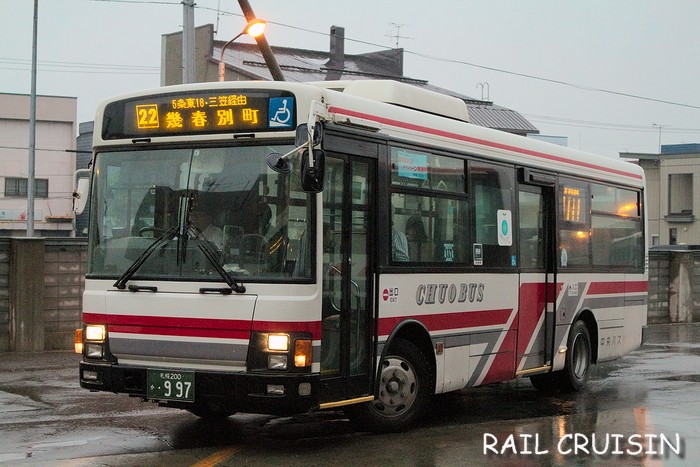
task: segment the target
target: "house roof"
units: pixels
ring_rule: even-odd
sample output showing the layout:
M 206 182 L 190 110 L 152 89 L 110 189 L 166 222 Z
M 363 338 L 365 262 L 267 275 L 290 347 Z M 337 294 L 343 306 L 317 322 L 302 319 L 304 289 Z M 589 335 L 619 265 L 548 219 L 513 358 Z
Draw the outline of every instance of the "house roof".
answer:
M 459 98 L 465 101 L 468 107 L 471 123 L 522 135 L 540 133 L 538 129 L 516 111 L 433 85 L 427 81 L 403 76 L 403 49 L 394 49 L 355 55 L 283 47 L 273 46 L 271 48 L 286 80 L 299 82 L 340 80 L 380 79 L 393 79 Z M 273 78 L 256 44 L 234 43 L 227 47 L 223 56 L 227 67 L 233 69 L 242 76 L 256 80 L 272 80 Z M 225 41 L 213 41 L 212 48 L 211 61 L 218 64 Z

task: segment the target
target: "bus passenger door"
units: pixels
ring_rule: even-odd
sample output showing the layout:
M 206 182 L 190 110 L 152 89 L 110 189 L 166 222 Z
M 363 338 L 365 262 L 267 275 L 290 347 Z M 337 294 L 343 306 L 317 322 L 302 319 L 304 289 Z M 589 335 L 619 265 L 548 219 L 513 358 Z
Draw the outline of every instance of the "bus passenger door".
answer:
M 323 286 L 321 361 L 321 404 L 343 401 L 371 394 L 370 375 L 372 296 L 372 278 L 373 218 L 372 200 L 373 196 L 374 160 L 328 154 L 325 163 L 325 176 L 323 196 Z
M 544 371 L 550 367 L 552 362 L 554 325 L 554 311 L 556 299 L 555 248 L 554 176 L 542 176 L 541 183 L 534 185 L 520 183 L 518 199 L 519 225 L 520 277 L 518 324 L 517 365 L 517 375 L 526 375 Z

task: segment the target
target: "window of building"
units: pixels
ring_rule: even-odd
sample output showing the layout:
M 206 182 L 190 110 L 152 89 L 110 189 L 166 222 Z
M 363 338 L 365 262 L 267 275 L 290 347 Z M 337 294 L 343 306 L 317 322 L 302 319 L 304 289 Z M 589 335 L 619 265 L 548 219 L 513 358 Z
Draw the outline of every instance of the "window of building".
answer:
M 692 214 L 693 210 L 693 175 L 689 173 L 683 173 L 681 174 L 669 174 L 668 180 L 669 200 L 669 214 Z
M 27 198 L 27 192 L 28 178 L 9 177 L 5 177 L 5 197 Z M 48 179 L 35 179 L 35 189 L 34 194 L 35 198 L 48 198 Z

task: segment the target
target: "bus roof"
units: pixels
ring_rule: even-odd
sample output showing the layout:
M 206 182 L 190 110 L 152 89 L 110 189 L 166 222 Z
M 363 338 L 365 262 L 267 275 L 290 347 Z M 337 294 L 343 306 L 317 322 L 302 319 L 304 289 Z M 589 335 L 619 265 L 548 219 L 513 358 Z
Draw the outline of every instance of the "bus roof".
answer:
M 207 91 L 243 89 L 262 89 L 289 90 L 297 96 L 299 123 L 304 123 L 312 100 L 323 101 L 333 122 L 371 130 L 397 139 L 424 144 L 542 170 L 573 175 L 581 175 L 636 186 L 644 186 L 644 171 L 638 165 L 618 159 L 593 154 L 497 130 L 470 124 L 466 103 L 460 99 L 395 81 L 385 80 L 362 80 L 301 83 L 257 81 L 201 83 L 163 87 L 120 95 L 102 102 L 98 107 L 95 123 L 95 146 L 107 144 L 101 138 L 102 119 L 105 108 L 109 103 L 153 95 Z M 222 134 L 158 138 L 159 141 L 170 142 L 187 139 L 206 140 L 221 139 Z M 294 131 L 268 135 L 272 137 L 292 136 Z

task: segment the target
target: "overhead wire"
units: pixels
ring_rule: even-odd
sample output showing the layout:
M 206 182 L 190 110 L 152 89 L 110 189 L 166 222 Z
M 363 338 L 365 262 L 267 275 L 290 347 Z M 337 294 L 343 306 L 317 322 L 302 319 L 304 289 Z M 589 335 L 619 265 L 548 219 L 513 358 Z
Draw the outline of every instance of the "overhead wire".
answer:
M 585 91 L 596 92 L 644 101 L 700 110 L 700 105 L 692 104 L 631 93 L 574 83 L 566 81 L 484 65 L 459 59 L 455 59 L 404 49 L 404 53 L 429 60 L 462 65 L 503 74 L 565 86 Z M 111 73 L 117 72 L 121 74 L 159 74 L 159 67 L 154 67 L 130 65 L 117 65 L 43 61 L 38 63 L 45 66 L 72 68 L 72 70 L 58 69 L 44 70 L 54 72 Z M 181 5 L 181 1 L 149 0 L 85 0 L 93 2 L 164 5 L 173 6 Z M 549 123 L 554 123 L 550 120 L 556 120 L 562 125 L 595 125 L 599 127 L 614 127 L 623 131 L 617 124 L 607 124 L 600 122 L 576 122 L 557 117 L 533 116 L 542 119 L 547 119 Z M 269 24 L 299 31 L 328 37 L 329 33 L 268 20 Z M 214 12 L 220 15 L 234 16 L 245 18 L 243 14 L 201 5 L 194 5 L 196 9 Z M 345 41 L 391 50 L 389 46 L 346 36 Z M 1 66 L 2 63 L 14 65 L 30 62 L 17 59 L 0 58 L 0 64 L 0 69 L 18 69 Z M 629 131 L 656 131 L 654 128 L 646 130 L 640 126 L 636 128 L 625 128 Z M 700 130 L 690 129 L 677 129 L 676 132 L 696 132 Z M 664 127 L 665 132 L 671 131 L 672 127 Z

